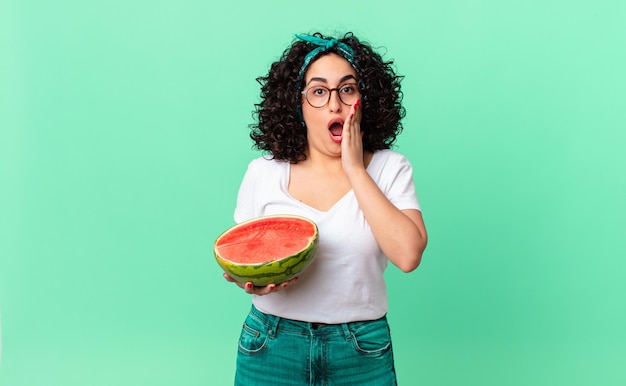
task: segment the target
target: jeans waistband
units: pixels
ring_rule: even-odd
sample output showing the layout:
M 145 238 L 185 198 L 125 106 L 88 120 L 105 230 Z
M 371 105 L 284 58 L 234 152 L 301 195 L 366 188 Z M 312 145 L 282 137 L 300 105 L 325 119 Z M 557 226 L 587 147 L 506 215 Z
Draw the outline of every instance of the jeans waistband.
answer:
M 324 334 L 342 334 L 349 338 L 353 329 L 358 328 L 359 325 L 386 320 L 386 316 L 372 321 L 361 321 L 337 324 L 330 324 L 311 322 L 307 322 L 290 319 L 264 313 L 252 305 L 250 314 L 266 325 L 270 335 L 276 334 L 279 330 L 297 333 Z

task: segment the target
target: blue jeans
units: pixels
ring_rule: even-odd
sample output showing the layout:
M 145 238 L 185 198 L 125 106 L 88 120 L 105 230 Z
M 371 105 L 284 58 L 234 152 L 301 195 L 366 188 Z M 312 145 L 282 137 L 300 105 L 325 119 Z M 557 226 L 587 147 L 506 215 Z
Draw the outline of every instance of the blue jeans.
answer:
M 396 385 L 396 379 L 390 333 L 386 317 L 377 320 L 328 325 L 296 321 L 262 313 L 253 306 L 244 324 L 239 342 L 235 386 L 263 386 L 338 385 L 379 386 Z

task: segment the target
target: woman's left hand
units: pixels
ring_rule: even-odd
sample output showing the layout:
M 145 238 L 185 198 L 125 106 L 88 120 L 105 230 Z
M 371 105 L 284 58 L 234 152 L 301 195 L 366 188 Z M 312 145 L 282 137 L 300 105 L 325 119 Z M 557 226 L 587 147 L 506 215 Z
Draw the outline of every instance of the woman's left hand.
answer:
M 359 99 L 352 105 L 350 113 L 343 126 L 341 147 L 342 153 L 342 163 L 344 171 L 348 174 L 359 168 L 364 168 L 362 137 L 362 132 L 360 127 L 361 115 L 361 100 Z
M 226 273 L 224 273 L 223 276 L 226 280 L 226 281 L 234 283 L 241 288 L 246 292 L 250 294 L 261 295 L 266 295 L 270 293 L 277 292 L 288 287 L 290 285 L 294 283 L 298 280 L 297 276 L 290 280 L 282 283 L 272 283 L 266 286 L 254 286 L 252 282 L 241 283 Z

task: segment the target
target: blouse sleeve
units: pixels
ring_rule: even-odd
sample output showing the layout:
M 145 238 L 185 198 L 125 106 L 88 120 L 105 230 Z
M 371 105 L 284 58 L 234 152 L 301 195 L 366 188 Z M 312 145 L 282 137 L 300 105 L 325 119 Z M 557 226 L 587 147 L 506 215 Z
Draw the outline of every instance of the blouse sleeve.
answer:
M 234 216 L 235 223 L 238 223 L 258 216 L 258 207 L 255 193 L 257 189 L 258 174 L 255 170 L 255 162 L 253 161 L 249 163 L 249 164 L 239 188 Z
M 413 170 L 412 166 L 406 157 L 399 155 L 393 164 L 393 168 L 389 170 L 387 175 L 390 177 L 387 194 L 388 199 L 400 210 L 413 209 L 421 210 L 418 200 L 413 178 Z

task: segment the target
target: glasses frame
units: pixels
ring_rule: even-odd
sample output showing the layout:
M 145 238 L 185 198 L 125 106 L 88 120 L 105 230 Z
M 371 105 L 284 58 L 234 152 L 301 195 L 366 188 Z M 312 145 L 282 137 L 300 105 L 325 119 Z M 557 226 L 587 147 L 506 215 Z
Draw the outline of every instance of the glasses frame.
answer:
M 316 108 L 322 108 L 326 107 L 329 103 L 332 96 L 332 91 L 336 91 L 340 101 L 347 106 L 351 106 L 355 103 L 349 104 L 342 100 L 341 95 L 340 89 L 344 87 L 349 85 L 353 85 L 357 92 L 360 94 L 360 90 L 357 82 L 347 82 L 349 83 L 344 83 L 335 88 L 330 88 L 326 86 L 320 85 L 311 86 L 300 92 L 304 96 L 307 102 L 311 107 Z M 314 106 L 309 100 L 307 95 L 308 91 L 313 88 L 324 88 L 329 91 L 327 101 L 321 106 Z

